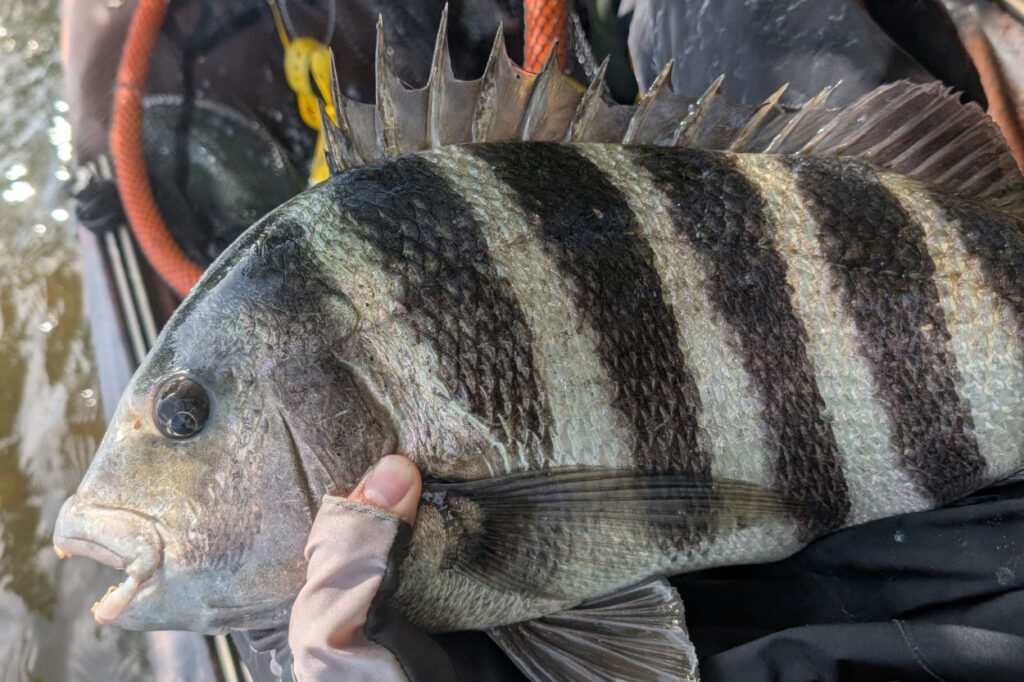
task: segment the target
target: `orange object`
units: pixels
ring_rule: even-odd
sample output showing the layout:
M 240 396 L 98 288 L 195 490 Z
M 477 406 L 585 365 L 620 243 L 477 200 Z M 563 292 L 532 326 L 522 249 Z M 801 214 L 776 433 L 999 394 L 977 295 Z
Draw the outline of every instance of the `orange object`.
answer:
M 976 67 L 989 104 L 988 112 L 1000 129 L 1020 168 L 1024 173 L 1024 110 L 1020 110 L 1016 107 L 1015 88 L 995 54 L 987 36 L 981 29 L 968 32 L 964 39 L 964 44 Z M 1024 84 L 1016 84 L 1016 88 L 1024 88 Z
M 569 0 L 524 0 L 525 24 L 524 67 L 527 71 L 538 72 L 542 69 L 557 40 L 557 60 L 559 68 L 564 71 L 567 65 L 569 29 Z
M 153 49 L 167 10 L 168 0 L 140 0 L 131 22 L 118 71 L 114 100 L 111 146 L 119 194 L 131 229 L 145 257 L 161 277 L 182 297 L 186 296 L 202 274 L 202 268 L 188 258 L 168 231 L 154 199 L 145 164 L 142 132 L 143 116 L 143 96 Z
M 110 143 L 120 197 L 132 232 L 144 256 L 160 276 L 181 297 L 186 296 L 202 274 L 202 269 L 185 254 L 171 235 L 157 207 L 146 169 L 142 136 L 143 98 L 152 52 L 166 14 L 169 0 L 140 0 L 132 18 L 117 75 Z M 569 27 L 569 0 L 524 0 L 526 31 L 524 67 L 531 71 L 540 71 L 556 43 L 558 66 L 564 70 L 567 64 Z

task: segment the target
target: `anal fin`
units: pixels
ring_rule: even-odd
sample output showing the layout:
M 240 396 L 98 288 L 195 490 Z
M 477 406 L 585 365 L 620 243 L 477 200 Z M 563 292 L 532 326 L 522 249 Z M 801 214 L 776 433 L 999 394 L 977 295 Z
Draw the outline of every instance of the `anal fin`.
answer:
M 662 578 L 657 578 L 584 602 L 572 610 L 547 615 L 533 620 L 490 629 L 488 633 L 527 677 L 535 682 L 580 680 L 669 681 L 697 681 L 699 677 L 697 657 L 685 625 L 683 604 L 676 590 Z

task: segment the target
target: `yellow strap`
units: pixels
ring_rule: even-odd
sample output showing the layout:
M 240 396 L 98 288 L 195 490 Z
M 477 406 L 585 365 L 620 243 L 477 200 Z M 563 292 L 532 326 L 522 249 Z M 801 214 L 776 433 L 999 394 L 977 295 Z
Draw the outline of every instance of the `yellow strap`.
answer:
M 324 134 L 321 130 L 317 136 L 315 149 L 308 180 L 309 184 L 313 185 L 328 179 L 330 174 L 326 161 L 324 150 L 325 143 Z
M 299 114 L 305 124 L 318 133 L 309 179 L 310 185 L 319 182 L 328 176 L 326 161 L 324 154 L 324 143 L 319 114 L 318 100 L 322 97 L 328 114 L 334 119 L 334 109 L 330 89 L 331 54 L 328 47 L 315 39 L 307 37 L 289 37 L 280 12 L 275 0 L 268 0 L 280 42 L 284 50 L 284 70 L 287 83 L 296 95 Z
M 268 0 L 279 39 L 285 49 L 289 46 L 290 40 L 284 25 L 282 16 L 275 0 Z

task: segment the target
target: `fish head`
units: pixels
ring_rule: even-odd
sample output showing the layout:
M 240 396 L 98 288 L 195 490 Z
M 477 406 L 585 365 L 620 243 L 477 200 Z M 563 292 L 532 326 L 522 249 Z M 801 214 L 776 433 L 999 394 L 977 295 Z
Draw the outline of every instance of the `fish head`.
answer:
M 127 579 L 98 603 L 94 611 L 97 622 L 138 630 L 181 629 L 209 633 L 285 625 L 290 604 L 305 578 L 304 544 L 322 495 L 345 493 L 370 465 L 391 447 L 388 432 L 367 406 L 336 352 L 351 331 L 352 316 L 344 297 L 326 290 L 302 263 L 300 226 L 282 227 L 272 221 L 215 264 L 171 319 L 123 395 L 85 478 L 61 511 L 53 538 L 58 553 L 86 556 L 126 571 Z

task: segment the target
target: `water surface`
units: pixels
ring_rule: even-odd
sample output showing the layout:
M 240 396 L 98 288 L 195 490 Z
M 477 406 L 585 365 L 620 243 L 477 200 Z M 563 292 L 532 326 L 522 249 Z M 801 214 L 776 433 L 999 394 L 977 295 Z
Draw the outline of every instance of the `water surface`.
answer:
M 95 625 L 88 608 L 119 577 L 119 573 L 82 558 L 59 562 L 51 547 L 52 528 L 61 503 L 77 486 L 104 428 L 85 314 L 76 236 L 64 187 L 69 176 L 70 134 L 63 102 L 58 50 L 59 0 L 5 0 L 0 3 L 0 189 L 0 682 L 27 680 L 58 682 L 66 680 L 151 680 L 141 635 Z

